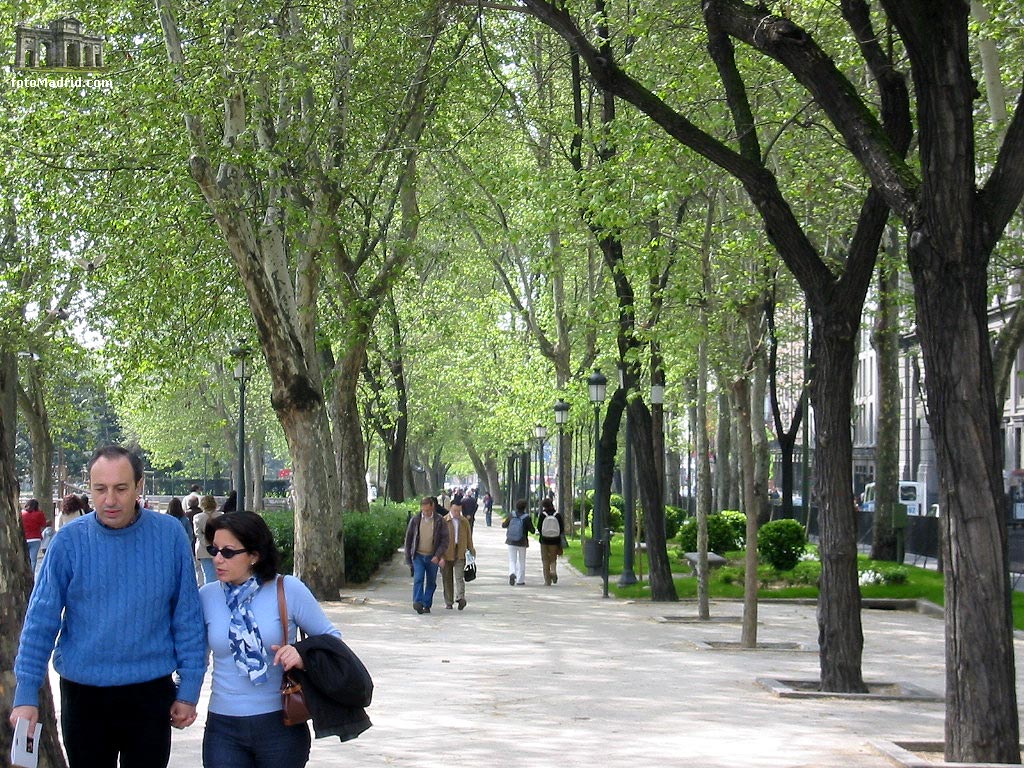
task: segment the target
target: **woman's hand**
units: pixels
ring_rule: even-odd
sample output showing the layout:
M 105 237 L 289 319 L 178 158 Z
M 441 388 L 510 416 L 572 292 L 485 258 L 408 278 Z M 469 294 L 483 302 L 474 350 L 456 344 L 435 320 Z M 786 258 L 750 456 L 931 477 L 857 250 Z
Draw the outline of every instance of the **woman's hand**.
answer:
M 277 645 L 272 645 L 270 649 L 276 652 L 273 661 L 273 665 L 281 665 L 284 671 L 288 671 L 292 669 L 297 669 L 304 670 L 304 665 L 301 656 L 297 650 L 293 645 L 288 644 L 283 646 Z

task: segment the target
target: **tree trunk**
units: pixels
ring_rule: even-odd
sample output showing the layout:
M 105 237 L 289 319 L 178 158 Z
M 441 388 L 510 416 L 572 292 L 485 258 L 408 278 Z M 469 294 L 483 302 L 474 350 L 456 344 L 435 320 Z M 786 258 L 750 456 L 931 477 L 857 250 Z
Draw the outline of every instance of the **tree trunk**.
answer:
M 770 451 L 767 433 L 764 426 L 766 422 L 765 402 L 767 383 L 767 362 L 763 354 L 759 353 L 757 356 L 751 382 L 750 405 L 751 436 L 753 455 L 753 480 L 755 492 L 757 521 L 759 526 L 768 520 L 770 511 L 768 501 L 768 482 L 770 471 Z
M 712 510 L 712 481 L 710 441 L 707 430 L 708 416 L 707 387 L 708 383 L 707 326 L 706 310 L 702 307 L 700 311 L 702 334 L 698 346 L 697 380 L 695 408 L 691 409 L 690 424 L 691 433 L 695 435 L 695 450 L 697 457 L 697 502 L 696 511 L 698 534 L 697 539 L 698 561 L 698 614 L 701 619 L 710 619 L 709 577 L 707 557 L 708 547 L 708 518 Z M 693 484 L 691 479 L 691 495 Z
M 857 576 L 856 517 L 851 499 L 852 477 L 852 445 L 850 434 L 852 410 L 849 396 L 836 397 L 835 393 L 852 393 L 856 326 L 852 323 L 830 324 L 815 313 L 812 338 L 812 358 L 814 365 L 810 393 L 815 422 L 816 443 L 819 447 L 815 464 L 815 497 L 819 507 L 820 547 L 822 566 L 818 607 L 819 639 L 822 690 L 842 692 L 866 692 L 861 670 L 863 634 L 860 616 L 861 600 Z
M 491 494 L 494 506 L 503 506 L 501 487 L 496 455 L 488 453 L 484 460 L 485 477 L 484 480 L 484 491 Z
M 898 287 L 898 274 L 893 259 L 896 254 L 889 253 L 890 259 L 879 268 L 879 298 L 872 339 L 878 362 L 878 426 L 875 447 L 876 470 L 875 485 L 876 498 L 874 515 L 871 557 L 877 560 L 897 560 L 897 533 L 893 526 L 899 495 L 899 445 L 900 409 L 898 300 L 896 294 Z
M 627 406 L 636 470 L 636 485 L 643 509 L 649 566 L 649 578 L 652 601 L 674 601 L 678 599 L 673 580 L 667 550 L 665 531 L 665 514 L 662 489 L 656 467 L 655 442 L 652 438 L 653 423 L 651 413 L 641 397 L 629 398 Z
M 25 386 L 18 386 L 18 401 L 29 432 L 32 452 L 31 465 L 31 473 L 33 486 L 32 495 L 39 501 L 41 508 L 52 523 L 54 510 L 53 457 L 54 449 L 49 418 L 44 395 L 44 388 L 39 369 L 41 363 L 34 361 L 24 366 Z
M 0 557 L 5 565 L 0 570 L 0 708 L 5 714 L 0 720 L 0 742 L 5 753 L 13 739 L 13 730 L 7 717 L 12 707 L 15 687 L 14 664 L 33 580 L 28 564 L 26 546 L 20 523 L 18 499 L 18 486 L 14 471 L 14 462 L 8 437 L 15 427 L 15 423 L 8 421 L 9 409 L 0 409 Z M 39 721 L 43 724 L 39 764 L 40 768 L 64 768 L 66 765 L 58 738 L 58 731 L 50 686 L 48 680 L 41 689 Z M 9 400 L 16 387 L 17 366 L 0 366 L 0 398 Z M 14 356 L 2 353 L 9 361 Z
M 937 194 L 926 222 L 912 230 L 910 258 L 926 377 L 929 422 L 935 445 L 939 468 L 945 574 L 946 682 L 946 761 L 1018 763 L 1020 758 L 1010 588 L 1006 559 L 1006 501 L 1002 482 L 1003 452 L 997 417 L 986 311 L 986 264 L 960 235 L 974 227 L 960 220 L 951 190 L 949 198 Z
M 265 428 L 259 428 L 251 431 L 248 438 L 247 455 L 247 487 L 246 496 L 247 505 L 252 511 L 261 512 L 265 509 L 265 495 L 264 486 L 265 464 L 264 458 L 265 452 Z
M 730 492 L 734 481 L 732 474 L 732 453 L 731 449 L 732 427 L 732 422 L 729 415 L 731 409 L 728 394 L 722 391 L 717 398 L 717 416 L 715 462 L 715 495 L 714 510 L 719 511 L 729 509 Z
M 366 481 L 365 450 L 359 413 L 357 395 L 360 373 L 366 358 L 366 335 L 361 331 L 350 333 L 338 364 L 335 370 L 333 396 L 337 421 L 334 427 L 339 447 L 337 458 L 341 485 L 341 494 L 337 503 L 341 511 L 366 512 L 368 508 Z M 362 329 L 369 320 L 362 317 L 357 325 Z
M 758 573 L 757 541 L 758 519 L 760 508 L 756 492 L 754 451 L 753 447 L 751 415 L 751 388 L 745 376 L 733 381 L 732 390 L 738 425 L 738 451 L 742 465 L 743 491 L 743 505 L 746 517 L 746 528 L 744 590 L 744 608 L 741 635 L 741 646 L 745 648 L 756 648 L 757 639 L 758 589 L 759 584 Z
M 336 600 L 344 583 L 344 543 L 341 511 L 337 505 L 337 483 L 330 439 L 321 407 L 304 408 L 290 407 L 278 411 L 293 462 L 293 486 L 295 490 L 295 573 L 320 600 Z

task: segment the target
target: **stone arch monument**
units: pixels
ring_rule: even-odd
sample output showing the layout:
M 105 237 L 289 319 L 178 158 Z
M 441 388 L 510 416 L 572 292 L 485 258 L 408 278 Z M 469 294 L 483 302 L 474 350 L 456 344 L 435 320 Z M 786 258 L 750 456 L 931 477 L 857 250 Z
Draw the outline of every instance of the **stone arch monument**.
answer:
M 16 28 L 15 68 L 72 68 L 96 69 L 104 67 L 103 37 L 84 34 L 82 22 L 73 17 L 64 17 L 41 27 L 19 24 Z

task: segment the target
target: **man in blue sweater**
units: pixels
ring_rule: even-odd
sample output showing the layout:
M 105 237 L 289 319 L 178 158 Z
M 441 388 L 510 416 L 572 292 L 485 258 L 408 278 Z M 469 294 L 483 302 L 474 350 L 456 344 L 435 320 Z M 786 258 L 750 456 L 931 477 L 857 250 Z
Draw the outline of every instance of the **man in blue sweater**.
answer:
M 88 465 L 95 511 L 66 524 L 52 540 L 31 596 L 15 663 L 17 685 L 10 720 L 27 719 L 31 729 L 38 718 L 39 691 L 45 680 L 50 656 L 61 679 L 61 725 L 70 768 L 115 768 L 119 755 L 121 768 L 165 768 L 170 756 L 170 727 L 183 728 L 193 724 L 206 664 L 205 632 L 190 548 L 183 528 L 176 519 L 139 507 L 137 501 L 142 492 L 143 467 L 140 459 L 117 445 L 97 449 Z

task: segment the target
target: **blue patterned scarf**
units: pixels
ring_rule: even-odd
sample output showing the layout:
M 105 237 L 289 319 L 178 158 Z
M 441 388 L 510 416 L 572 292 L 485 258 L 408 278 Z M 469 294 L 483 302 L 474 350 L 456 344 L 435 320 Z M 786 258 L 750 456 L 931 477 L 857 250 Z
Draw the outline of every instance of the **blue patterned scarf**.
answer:
M 264 683 L 268 678 L 268 667 L 264 645 L 251 608 L 251 601 L 261 586 L 254 575 L 240 585 L 223 583 L 227 607 L 231 614 L 228 633 L 230 646 L 236 666 L 240 674 L 248 677 L 253 684 L 258 685 Z

